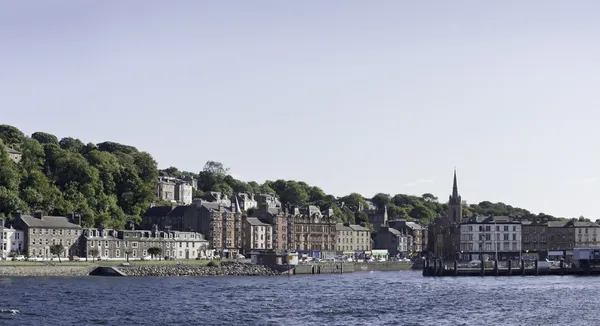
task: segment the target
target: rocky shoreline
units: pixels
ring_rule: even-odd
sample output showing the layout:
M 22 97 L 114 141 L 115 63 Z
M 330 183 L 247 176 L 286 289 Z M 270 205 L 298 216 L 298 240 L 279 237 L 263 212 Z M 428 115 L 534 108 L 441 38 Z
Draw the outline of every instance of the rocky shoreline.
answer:
M 260 265 L 254 265 L 245 263 L 229 262 L 223 262 L 218 266 L 195 265 L 144 265 L 118 266 L 119 271 L 128 276 L 274 276 L 287 275 L 287 273 L 283 273 L 268 267 Z

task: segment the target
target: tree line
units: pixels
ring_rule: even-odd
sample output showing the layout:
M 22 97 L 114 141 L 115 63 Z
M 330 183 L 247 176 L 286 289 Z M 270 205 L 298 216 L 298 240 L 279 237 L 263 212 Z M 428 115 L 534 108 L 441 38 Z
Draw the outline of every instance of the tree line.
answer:
M 13 125 L 0 125 L 0 214 L 10 218 L 15 211 L 30 212 L 41 209 L 49 215 L 65 216 L 69 211 L 81 214 L 83 226 L 91 227 L 103 225 L 110 228 L 123 228 L 128 221 L 139 222 L 141 214 L 157 199 L 157 183 L 159 175 L 177 177 L 191 176 L 197 179 L 198 185 L 193 197 L 208 199 L 210 191 L 218 191 L 231 197 L 234 193 L 241 192 L 277 195 L 283 204 L 302 205 L 317 205 L 323 210 L 332 209 L 335 217 L 339 222 L 355 223 L 369 227 L 369 214 L 380 214 L 386 207 L 389 218 L 407 218 L 426 224 L 437 217 L 444 216 L 447 210 L 447 204 L 439 202 L 438 198 L 428 193 L 418 196 L 399 194 L 394 195 L 379 193 L 370 199 L 354 192 L 340 198 L 329 194 L 320 188 L 301 181 L 287 180 L 266 181 L 262 183 L 238 180 L 232 177 L 228 169 L 220 162 L 208 161 L 199 172 L 180 171 L 175 167 L 159 170 L 156 162 L 150 154 L 139 150 L 135 147 L 108 141 L 96 144 L 69 137 L 59 139 L 54 135 L 43 132 L 35 132 L 29 137 Z M 530 219 L 542 218 L 548 220 L 557 218 L 541 213 L 536 215 L 524 209 L 504 204 L 485 201 L 478 204 L 466 205 L 463 210 L 464 216 L 481 215 L 507 215 Z M 22 153 L 22 160 L 18 164 L 11 161 L 8 155 L 8 146 Z M 369 211 L 370 203 L 376 207 Z

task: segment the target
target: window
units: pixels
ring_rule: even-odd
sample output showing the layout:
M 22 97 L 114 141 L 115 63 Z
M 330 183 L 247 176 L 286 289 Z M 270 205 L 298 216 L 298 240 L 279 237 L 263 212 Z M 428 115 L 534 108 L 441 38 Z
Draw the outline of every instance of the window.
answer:
M 35 256 L 36 254 L 36 249 L 32 249 L 32 255 Z
M 505 241 L 509 240 L 509 234 L 504 234 L 504 237 L 503 237 Z
M 512 240 L 515 241 L 517 240 L 517 234 L 513 234 Z
M 90 247 L 93 247 L 94 245 L 94 243 L 93 239 L 90 243 Z
M 516 232 L 517 231 L 517 227 L 515 226 L 513 226 L 513 232 Z
M 143 256 L 147 256 L 147 251 L 145 250 L 143 250 Z
M 36 243 L 35 239 L 32 239 L 32 245 L 36 245 Z
M 132 252 L 132 256 L 135 257 L 137 254 L 137 250 L 134 249 Z
M 132 248 L 137 248 L 138 247 L 138 243 L 136 242 L 132 242 L 131 245 Z
M 115 257 L 118 257 L 116 258 L 120 257 L 120 251 L 121 250 L 117 249 L 115 251 Z
M 107 249 L 105 249 L 105 257 L 109 257 L 109 250 Z

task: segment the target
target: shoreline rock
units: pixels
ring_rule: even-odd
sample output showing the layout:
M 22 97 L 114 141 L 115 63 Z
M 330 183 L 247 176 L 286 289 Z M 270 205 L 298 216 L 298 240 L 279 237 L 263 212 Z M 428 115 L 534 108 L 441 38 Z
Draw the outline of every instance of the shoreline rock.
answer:
M 287 275 L 276 270 L 262 265 L 254 265 L 245 263 L 229 262 L 222 262 L 220 266 L 190 265 L 183 264 L 181 265 L 143 265 L 121 266 L 117 267 L 120 271 L 128 276 L 276 276 Z

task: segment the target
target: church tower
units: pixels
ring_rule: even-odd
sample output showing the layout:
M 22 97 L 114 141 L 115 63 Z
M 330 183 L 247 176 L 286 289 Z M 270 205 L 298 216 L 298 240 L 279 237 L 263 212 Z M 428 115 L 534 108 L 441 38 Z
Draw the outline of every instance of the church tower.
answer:
M 448 208 L 448 218 L 451 223 L 460 223 L 462 219 L 462 202 L 461 197 L 458 192 L 457 181 L 456 170 L 455 168 L 454 173 L 453 187 L 451 196 L 449 197 Z

